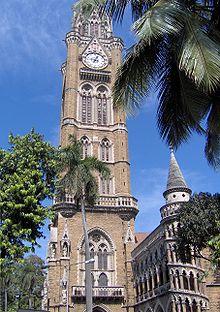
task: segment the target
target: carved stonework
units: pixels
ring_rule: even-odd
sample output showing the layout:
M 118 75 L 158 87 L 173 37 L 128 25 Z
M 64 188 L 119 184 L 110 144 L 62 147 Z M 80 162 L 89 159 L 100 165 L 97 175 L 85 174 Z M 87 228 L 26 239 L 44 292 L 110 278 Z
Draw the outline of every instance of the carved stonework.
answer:
M 127 231 L 125 237 L 125 243 L 134 243 L 135 241 L 134 236 L 131 229 L 130 222 L 129 220 L 128 222 L 128 226 Z
M 69 257 L 70 255 L 70 248 L 71 244 L 68 233 L 68 230 L 67 219 L 64 226 L 64 230 L 61 242 L 61 257 Z

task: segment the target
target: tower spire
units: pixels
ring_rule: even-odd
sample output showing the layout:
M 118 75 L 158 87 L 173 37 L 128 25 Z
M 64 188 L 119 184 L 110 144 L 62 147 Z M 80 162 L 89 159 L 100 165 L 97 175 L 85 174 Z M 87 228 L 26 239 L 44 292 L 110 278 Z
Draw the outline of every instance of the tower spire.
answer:
M 172 145 L 170 145 L 170 161 L 168 177 L 167 182 L 166 190 L 163 194 L 167 201 L 168 202 L 185 201 L 187 197 L 188 199 L 191 192 L 191 191 L 188 187 L 185 180 L 181 170 L 175 157 L 174 151 Z M 179 196 L 180 194 L 181 192 L 181 197 Z
M 175 157 L 173 148 L 174 147 L 170 146 L 170 162 L 168 178 L 167 182 L 167 186 L 166 190 L 170 190 L 174 188 L 178 188 L 180 187 L 187 188 L 187 185 L 184 178 L 179 166 Z

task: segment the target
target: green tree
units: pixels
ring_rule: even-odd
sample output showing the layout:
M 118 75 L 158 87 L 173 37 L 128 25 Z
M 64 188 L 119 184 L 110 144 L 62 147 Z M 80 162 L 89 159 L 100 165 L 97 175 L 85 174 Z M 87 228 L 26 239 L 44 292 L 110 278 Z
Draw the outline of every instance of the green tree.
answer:
M 1 266 L 1 271 L 0 275 L 1 281 L 1 311 L 16 311 L 18 307 L 21 308 L 32 308 L 41 309 L 41 294 L 43 287 L 44 280 L 45 276 L 44 271 L 45 265 L 42 259 L 35 255 L 31 255 L 19 262 L 15 262 L 5 261 Z
M 56 150 L 49 144 L 44 141 L 42 136 L 33 131 L 24 136 L 16 136 L 10 135 L 9 139 L 10 147 L 8 150 L 0 149 L 0 211 L 1 215 L 0 234 L 1 260 L 10 259 L 12 260 L 24 257 L 25 252 L 34 251 L 34 246 L 38 245 L 36 240 L 43 237 L 42 227 L 45 223 L 45 221 L 49 215 L 49 209 L 43 206 L 43 201 L 47 198 L 52 198 L 55 185 L 56 163 Z
M 113 97 L 114 105 L 124 109 L 129 112 L 133 112 L 143 104 L 143 100 L 155 86 L 158 91 L 157 125 L 160 135 L 169 145 L 171 144 L 176 148 L 182 143 L 187 140 L 194 131 L 206 137 L 205 153 L 208 161 L 212 166 L 216 167 L 220 165 L 220 44 L 220 0 L 205 0 L 106 0 L 105 10 L 117 20 L 122 20 L 127 7 L 131 5 L 134 21 L 132 28 L 137 37 L 137 42 L 129 49 L 119 70 L 115 83 Z M 79 0 L 75 8 L 88 13 L 99 4 L 103 5 L 103 0 Z
M 84 230 L 85 246 L 85 267 L 86 271 L 85 276 L 86 305 L 86 311 L 92 312 L 92 285 L 90 261 L 90 257 L 88 233 L 86 220 L 85 205 L 93 207 L 97 198 L 98 191 L 97 179 L 94 174 L 98 174 L 107 179 L 110 174 L 110 170 L 105 164 L 94 157 L 86 157 L 82 160 L 82 145 L 74 136 L 70 136 L 69 140 L 70 144 L 60 150 L 58 171 L 60 175 L 58 178 L 57 196 L 60 197 L 65 196 L 66 193 L 74 197 L 76 204 L 81 208 L 83 229 Z
M 192 249 L 193 250 L 193 254 L 199 257 L 203 257 L 203 249 L 209 247 L 211 252 L 211 256 L 210 259 L 215 266 L 220 266 L 220 194 L 216 194 L 212 195 L 208 193 L 200 193 L 198 194 L 194 194 L 190 200 L 182 204 L 179 213 L 178 218 L 179 226 L 177 234 L 178 238 L 177 239 L 178 252 L 182 261 L 186 262 L 189 260 Z

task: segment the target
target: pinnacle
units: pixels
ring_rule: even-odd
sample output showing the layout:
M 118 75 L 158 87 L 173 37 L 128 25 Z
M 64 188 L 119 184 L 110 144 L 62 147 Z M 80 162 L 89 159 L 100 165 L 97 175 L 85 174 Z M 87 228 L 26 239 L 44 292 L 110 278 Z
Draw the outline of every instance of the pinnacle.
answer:
M 174 154 L 173 147 L 170 147 L 170 165 L 168 177 L 167 184 L 167 190 L 169 190 L 177 188 L 188 188 L 182 173 L 177 162 Z

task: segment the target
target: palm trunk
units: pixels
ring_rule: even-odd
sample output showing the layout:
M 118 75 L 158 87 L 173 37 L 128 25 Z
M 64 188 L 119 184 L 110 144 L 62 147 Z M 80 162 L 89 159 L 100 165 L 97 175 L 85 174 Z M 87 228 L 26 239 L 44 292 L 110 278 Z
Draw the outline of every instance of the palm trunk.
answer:
M 5 288 L 4 293 L 4 298 L 5 296 L 4 300 L 5 302 L 4 301 L 5 307 L 5 312 L 7 312 L 8 308 L 8 301 L 7 288 Z
M 85 208 L 85 202 L 84 195 L 82 199 L 81 198 L 81 202 L 82 222 L 83 226 L 85 241 L 85 286 L 86 306 L 86 312 L 92 312 L 92 287 L 91 268 L 91 263 L 89 262 L 90 258 L 89 243 L 87 225 L 86 221 Z

